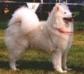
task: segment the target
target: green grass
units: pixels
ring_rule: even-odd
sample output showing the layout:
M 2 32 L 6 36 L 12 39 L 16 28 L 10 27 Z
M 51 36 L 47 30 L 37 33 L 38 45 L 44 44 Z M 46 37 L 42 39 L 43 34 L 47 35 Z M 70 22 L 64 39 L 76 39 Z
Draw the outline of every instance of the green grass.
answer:
M 0 30 L 0 74 L 59 74 L 53 70 L 53 67 L 51 62 L 50 55 L 46 53 L 35 50 L 30 50 L 25 52 L 20 60 L 17 62 L 19 65 L 18 67 L 20 68 L 20 71 L 15 72 L 11 70 L 10 71 L 8 60 L 8 54 L 7 49 L 4 43 L 4 31 L 2 30 Z M 70 71 L 66 74 L 84 74 L 84 32 L 77 32 L 76 34 L 75 32 L 74 38 L 73 45 L 69 53 L 68 60 L 68 66 L 72 68 L 72 71 Z

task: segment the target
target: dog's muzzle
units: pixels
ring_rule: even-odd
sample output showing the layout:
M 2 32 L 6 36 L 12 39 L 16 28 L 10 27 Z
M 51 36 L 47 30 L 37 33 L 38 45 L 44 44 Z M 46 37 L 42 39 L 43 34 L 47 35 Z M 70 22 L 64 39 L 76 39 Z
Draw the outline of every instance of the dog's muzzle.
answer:
M 63 19 L 65 23 L 73 22 L 73 17 L 64 17 Z

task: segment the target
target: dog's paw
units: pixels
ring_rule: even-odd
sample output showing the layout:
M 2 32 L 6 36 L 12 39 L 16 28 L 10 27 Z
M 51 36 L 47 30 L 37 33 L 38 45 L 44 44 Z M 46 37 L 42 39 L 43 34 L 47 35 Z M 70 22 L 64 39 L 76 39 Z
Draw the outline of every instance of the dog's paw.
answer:
M 70 68 L 65 69 L 68 71 L 69 71 L 73 70 Z
M 63 70 L 71 71 L 73 69 L 69 68 L 66 67 L 62 69 L 65 69 Z
M 63 73 L 67 73 L 67 70 L 60 70 L 56 72 Z
M 11 70 L 17 72 L 21 70 L 17 68 L 15 69 L 13 69 Z
M 67 70 L 60 69 L 56 69 L 57 72 L 62 73 L 67 73 Z

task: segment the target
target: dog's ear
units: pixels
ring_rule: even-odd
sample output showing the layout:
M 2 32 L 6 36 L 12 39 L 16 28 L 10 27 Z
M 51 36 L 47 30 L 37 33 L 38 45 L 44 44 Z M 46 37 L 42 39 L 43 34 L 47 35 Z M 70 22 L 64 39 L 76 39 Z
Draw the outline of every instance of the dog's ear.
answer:
M 56 6 L 56 11 L 59 11 L 59 6 Z
M 58 11 L 59 11 L 59 4 L 58 2 L 55 6 L 55 10 Z

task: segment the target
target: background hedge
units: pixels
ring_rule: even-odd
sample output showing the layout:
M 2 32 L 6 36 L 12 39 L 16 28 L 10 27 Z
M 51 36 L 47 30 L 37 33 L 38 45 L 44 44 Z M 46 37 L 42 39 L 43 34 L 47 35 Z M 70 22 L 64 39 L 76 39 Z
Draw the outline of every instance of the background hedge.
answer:
M 7 26 L 7 24 L 9 20 L 11 17 L 11 16 L 16 9 L 24 5 L 26 6 L 26 4 L 24 3 L 0 3 L 0 29 L 5 29 Z M 84 6 L 77 5 L 75 6 L 69 5 L 70 8 L 73 13 L 74 18 L 75 22 L 75 24 L 74 27 L 75 25 L 75 30 L 84 30 Z M 41 4 L 38 8 L 36 12 L 40 20 L 46 20 L 48 16 L 48 11 L 49 13 L 52 9 L 54 5 L 55 4 Z M 4 12 L 5 8 L 8 8 L 9 11 L 6 15 Z

